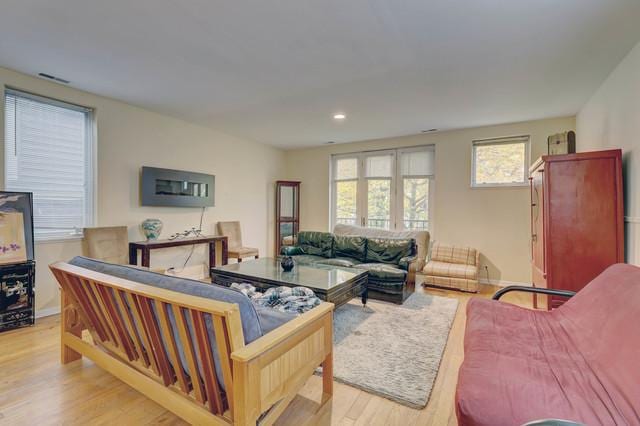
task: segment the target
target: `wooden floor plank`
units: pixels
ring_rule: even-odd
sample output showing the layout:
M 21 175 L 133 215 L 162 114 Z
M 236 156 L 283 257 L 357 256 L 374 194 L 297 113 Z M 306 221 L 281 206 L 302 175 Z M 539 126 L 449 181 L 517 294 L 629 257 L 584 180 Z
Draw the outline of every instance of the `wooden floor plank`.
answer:
M 186 423 L 104 371 L 86 359 L 65 365 L 59 363 L 59 315 L 38 319 L 36 326 L 0 334 L 0 368 L 3 373 L 0 379 L 0 424 L 23 425 L 87 425 L 159 425 L 182 426 Z M 454 397 L 458 369 L 463 359 L 463 341 L 467 302 L 472 297 L 489 297 L 498 288 L 483 285 L 479 295 L 446 290 L 416 289 L 430 294 L 459 299 L 459 305 L 428 406 L 422 410 L 413 409 L 340 383 L 334 383 L 334 397 L 330 412 L 316 414 L 321 387 L 321 378 L 316 376 L 310 378 L 276 424 L 280 426 L 307 424 L 309 418 L 318 424 L 347 426 L 362 425 L 421 425 L 455 425 Z M 523 294 L 512 293 L 505 296 L 504 300 L 531 308 L 531 297 Z

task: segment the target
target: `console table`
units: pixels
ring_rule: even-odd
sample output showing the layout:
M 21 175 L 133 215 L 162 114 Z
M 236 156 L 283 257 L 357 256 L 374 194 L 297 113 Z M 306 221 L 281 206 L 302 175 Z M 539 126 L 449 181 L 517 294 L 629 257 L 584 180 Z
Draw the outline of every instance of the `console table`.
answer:
M 220 245 L 220 250 L 221 264 L 225 266 L 228 262 L 228 238 L 225 236 L 202 236 L 198 237 L 181 238 L 170 240 L 151 240 L 129 243 L 129 263 L 137 266 L 138 250 L 142 252 L 141 266 L 149 267 L 150 263 L 150 254 L 151 250 L 189 245 L 207 244 L 209 247 L 209 270 L 217 265 L 216 256 L 217 250 L 216 246 Z

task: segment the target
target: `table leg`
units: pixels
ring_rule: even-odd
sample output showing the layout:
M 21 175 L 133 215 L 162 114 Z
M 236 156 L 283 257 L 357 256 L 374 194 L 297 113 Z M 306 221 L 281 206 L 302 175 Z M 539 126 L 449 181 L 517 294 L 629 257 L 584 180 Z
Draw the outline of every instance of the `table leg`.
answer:
M 228 263 L 228 239 L 229 238 L 225 237 L 221 240 L 222 250 L 222 265 L 227 265 Z
M 134 246 L 130 245 L 129 248 L 129 264 L 132 265 L 137 265 L 137 253 L 138 249 Z
M 208 244 L 209 250 L 209 269 L 213 268 L 216 264 L 216 245 L 215 241 L 213 241 Z
M 142 251 L 142 255 L 141 266 L 146 267 L 148 268 L 150 265 L 150 249 L 148 248 L 143 248 Z
M 362 292 L 362 301 L 363 307 L 366 307 L 366 305 L 368 298 L 368 288 L 365 284 L 363 291 Z

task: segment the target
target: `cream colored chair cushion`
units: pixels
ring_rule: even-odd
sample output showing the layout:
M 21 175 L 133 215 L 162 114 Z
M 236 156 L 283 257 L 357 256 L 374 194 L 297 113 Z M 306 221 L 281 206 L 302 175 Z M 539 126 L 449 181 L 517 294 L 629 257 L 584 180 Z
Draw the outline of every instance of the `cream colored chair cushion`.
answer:
M 125 265 L 128 264 L 128 232 L 126 226 L 115 226 L 111 227 L 106 227 L 84 228 L 84 243 L 86 257 L 101 260 L 106 262 Z
M 428 275 L 476 280 L 478 275 L 478 269 L 475 265 L 471 265 L 433 261 L 429 261 L 424 269 L 424 274 Z
M 228 252 L 229 257 L 234 258 L 255 256 L 259 254 L 259 253 L 258 249 L 245 247 L 239 247 L 237 248 L 229 249 Z
M 472 265 L 477 265 L 477 261 L 478 253 L 476 249 L 469 247 L 464 247 L 442 244 L 438 243 L 434 243 L 431 252 L 430 260 L 435 261 L 457 264 Z
M 239 221 L 230 221 L 226 222 L 218 222 L 217 225 L 218 232 L 220 235 L 227 236 L 228 240 L 228 245 L 229 249 L 233 248 L 242 247 L 242 243 L 241 228 Z

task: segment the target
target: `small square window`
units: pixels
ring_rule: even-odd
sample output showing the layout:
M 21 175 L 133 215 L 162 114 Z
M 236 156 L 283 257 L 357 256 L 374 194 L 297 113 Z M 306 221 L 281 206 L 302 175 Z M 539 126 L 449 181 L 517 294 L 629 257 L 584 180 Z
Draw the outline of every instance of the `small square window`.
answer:
M 529 136 L 523 137 L 505 138 L 477 141 L 473 141 L 472 164 L 472 187 L 513 186 L 521 186 L 527 184 L 527 169 L 529 161 Z

